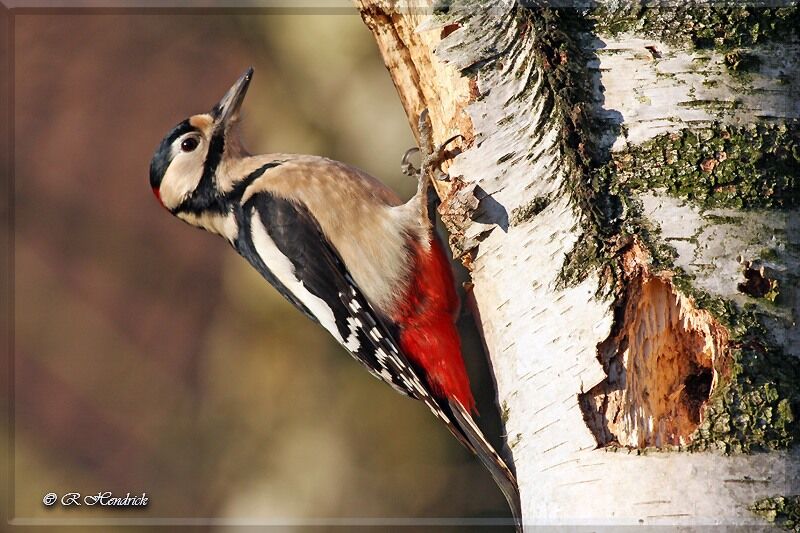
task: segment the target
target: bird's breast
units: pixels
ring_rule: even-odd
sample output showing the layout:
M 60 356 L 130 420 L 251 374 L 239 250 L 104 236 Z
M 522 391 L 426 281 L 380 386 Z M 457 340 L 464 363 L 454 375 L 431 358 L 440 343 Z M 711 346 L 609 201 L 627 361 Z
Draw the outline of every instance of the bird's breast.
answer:
M 232 242 L 236 239 L 238 232 L 238 225 L 235 217 L 232 211 L 226 213 L 208 212 L 197 214 L 189 212 L 181 212 L 175 213 L 179 218 L 192 225 L 213 233 L 220 235 L 230 242 Z

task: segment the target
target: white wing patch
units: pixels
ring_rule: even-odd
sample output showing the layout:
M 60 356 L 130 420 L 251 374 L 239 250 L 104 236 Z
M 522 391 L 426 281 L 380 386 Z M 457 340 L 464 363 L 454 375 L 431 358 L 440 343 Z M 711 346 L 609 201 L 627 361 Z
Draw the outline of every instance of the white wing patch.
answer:
M 252 240 L 257 252 L 264 263 L 280 282 L 318 319 L 320 324 L 341 344 L 349 348 L 348 342 L 358 344 L 358 340 L 353 332 L 346 341 L 342 338 L 336 326 L 334 313 L 324 300 L 311 293 L 295 275 L 294 268 L 290 260 L 279 249 L 268 233 L 254 207 L 251 216 L 251 224 Z M 352 332 L 356 331 L 353 323 L 348 321 Z

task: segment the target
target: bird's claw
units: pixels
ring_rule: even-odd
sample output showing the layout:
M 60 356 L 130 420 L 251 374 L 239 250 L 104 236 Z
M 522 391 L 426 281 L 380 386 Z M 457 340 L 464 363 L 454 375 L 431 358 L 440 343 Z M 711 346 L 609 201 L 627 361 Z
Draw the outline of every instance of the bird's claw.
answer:
M 463 140 L 464 136 L 460 134 L 456 134 L 437 146 L 429 156 L 423 161 L 423 169 L 429 172 L 429 174 L 439 181 L 446 179 L 446 174 L 442 171 L 441 166 L 442 163 L 454 155 L 456 155 L 461 152 L 459 151 L 451 153 L 447 148 L 451 143 L 459 138 Z
M 407 150 L 401 161 L 401 172 L 409 177 L 427 175 L 438 181 L 444 181 L 447 177 L 441 168 L 441 164 L 446 160 L 461 152 L 459 151 L 451 152 L 447 148 L 451 143 L 459 138 L 463 140 L 464 136 L 460 134 L 456 134 L 434 148 L 432 144 L 432 134 L 428 111 L 426 107 L 421 113 L 418 120 L 420 140 L 420 147 Z M 410 157 L 415 153 L 420 153 L 421 167 L 417 169 L 410 161 Z
M 414 154 L 419 153 L 420 149 L 416 147 L 412 147 L 405 152 L 402 158 L 401 163 L 401 172 L 405 175 L 410 177 L 414 177 L 418 175 L 421 169 L 416 168 L 410 161 L 410 157 Z

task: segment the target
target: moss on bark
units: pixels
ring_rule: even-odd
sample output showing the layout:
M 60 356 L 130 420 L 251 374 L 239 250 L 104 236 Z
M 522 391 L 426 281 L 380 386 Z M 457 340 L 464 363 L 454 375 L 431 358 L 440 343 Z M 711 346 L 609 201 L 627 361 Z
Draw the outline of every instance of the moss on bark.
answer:
M 739 6 L 728 3 L 719 3 L 708 5 L 687 4 L 678 6 L 667 6 L 647 5 L 643 2 L 617 3 L 612 6 L 601 6 L 594 9 L 590 17 L 595 23 L 595 31 L 609 35 L 631 32 L 657 39 L 678 47 L 731 49 L 750 46 L 774 40 L 784 40 L 791 37 L 796 28 L 800 26 L 800 12 L 795 1 L 786 1 L 777 7 Z
M 688 449 L 693 451 L 716 450 L 725 453 L 746 453 L 762 450 L 788 449 L 800 441 L 800 359 L 785 354 L 781 348 L 773 344 L 757 308 L 751 305 L 741 309 L 728 300 L 717 298 L 695 288 L 690 278 L 680 271 L 673 277 L 673 283 L 683 293 L 692 297 L 699 308 L 709 311 L 727 330 L 730 336 L 730 360 L 717 362 L 718 382 L 702 412 L 702 422 L 693 435 Z
M 635 191 L 665 189 L 668 194 L 689 200 L 703 208 L 792 208 L 800 205 L 800 124 L 794 121 L 787 124 L 762 124 L 739 127 L 716 125 L 700 130 L 685 129 L 675 133 L 661 135 L 642 144 L 619 153 L 615 153 L 611 162 L 598 172 L 609 176 L 620 188 Z
M 619 288 L 624 279 L 619 255 L 635 237 L 643 241 L 652 255 L 654 269 L 677 272 L 669 249 L 658 241 L 657 233 L 639 213 L 633 192 L 665 188 L 671 194 L 691 201 L 705 208 L 792 208 L 800 205 L 800 128 L 796 121 L 788 124 L 760 124 L 738 127 L 715 124 L 705 128 L 665 134 L 618 154 L 603 153 L 595 141 L 608 124 L 598 123 L 591 115 L 591 76 L 587 69 L 587 56 L 575 37 L 592 29 L 574 9 L 533 8 L 524 12 L 532 29 L 537 60 L 545 75 L 551 114 L 542 116 L 561 125 L 560 149 L 567 169 L 566 190 L 582 217 L 583 234 L 573 250 L 566 257 L 560 276 L 563 286 L 579 282 L 591 271 L 601 271 L 601 288 Z M 788 356 L 772 343 L 755 309 L 738 309 L 732 302 L 713 297 L 693 287 L 690 277 L 678 272 L 672 280 L 683 293 L 693 297 L 700 308 L 708 310 L 729 329 L 731 339 L 729 360 L 720 362 L 719 381 L 703 410 L 703 420 L 686 448 L 692 450 L 716 449 L 728 454 L 789 448 L 800 440 L 800 359 Z M 783 35 L 783 29 L 770 21 L 798 16 L 796 11 L 718 9 L 708 10 L 709 22 L 692 30 L 706 29 L 727 46 L 740 46 Z M 754 25 L 753 16 L 764 24 L 764 31 L 734 39 L 743 24 Z M 741 54 L 731 54 L 729 68 L 744 70 L 748 63 Z M 536 203 L 517 213 L 519 220 L 542 207 Z M 658 19 L 680 27 L 674 17 Z M 732 23 L 731 33 L 721 26 Z
M 796 532 L 800 532 L 800 495 L 792 495 L 790 496 L 777 496 L 761 499 L 757 501 L 748 508 L 751 512 L 780 527 L 786 530 Z

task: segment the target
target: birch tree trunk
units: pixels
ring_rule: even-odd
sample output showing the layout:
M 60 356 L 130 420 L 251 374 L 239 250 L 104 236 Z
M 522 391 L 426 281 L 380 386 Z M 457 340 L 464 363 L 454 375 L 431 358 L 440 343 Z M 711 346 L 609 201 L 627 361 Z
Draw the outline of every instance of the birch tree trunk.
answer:
M 800 134 L 798 10 L 794 4 L 776 8 L 688 4 L 670 8 L 631 6 L 553 9 L 542 2 L 456 0 L 428 7 L 387 0 L 356 0 L 364 20 L 374 35 L 413 127 L 421 110 L 428 107 L 437 143 L 459 132 L 466 138 L 438 190 L 453 252 L 469 269 L 472 279 L 470 298 L 491 361 L 507 436 L 507 452 L 517 471 L 525 524 L 718 524 L 800 528 L 800 349 L 798 276 L 800 261 Z

